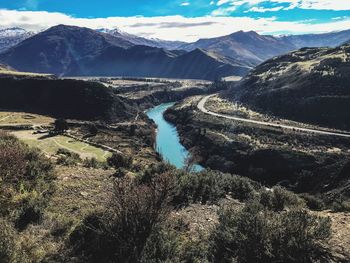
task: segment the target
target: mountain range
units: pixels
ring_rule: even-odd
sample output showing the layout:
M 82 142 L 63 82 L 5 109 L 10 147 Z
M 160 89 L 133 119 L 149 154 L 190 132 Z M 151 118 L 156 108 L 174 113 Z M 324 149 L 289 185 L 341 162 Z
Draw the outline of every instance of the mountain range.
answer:
M 61 76 L 80 76 L 89 75 L 112 76 L 137 76 L 204 79 L 212 80 L 222 77 L 235 75 L 244 76 L 255 66 L 273 57 L 304 47 L 314 46 L 318 47 L 329 46 L 334 47 L 342 44 L 350 40 L 350 30 L 323 34 L 316 34 L 293 36 L 282 36 L 278 37 L 266 35 L 261 35 L 253 31 L 245 32 L 241 31 L 225 36 L 208 39 L 201 39 L 193 43 L 186 43 L 178 41 L 166 41 L 155 39 L 149 39 L 129 34 L 117 29 L 112 30 L 106 29 L 95 30 L 73 26 L 60 25 L 48 29 L 35 35 L 28 33 L 32 37 L 26 37 L 19 43 L 6 47 L 0 55 L 0 61 L 18 70 L 41 73 L 51 73 Z
M 190 51 L 196 48 L 200 48 L 218 53 L 223 56 L 228 56 L 244 63 L 250 66 L 255 66 L 275 56 L 281 55 L 291 51 L 299 49 L 303 47 L 336 47 L 350 40 L 350 30 L 346 30 L 344 31 L 321 34 L 294 35 L 277 37 L 268 35 L 261 35 L 253 31 L 245 32 L 239 31 L 229 35 L 216 38 L 205 39 L 201 39 L 193 43 L 186 44 L 179 47 L 179 49 Z
M 0 61 L 11 66 L 17 70 L 44 73 L 52 73 L 60 76 L 87 75 L 112 76 L 137 76 L 183 78 L 197 78 L 213 80 L 217 78 L 236 74 L 243 75 L 247 73 L 250 68 L 230 58 L 225 58 L 213 53 L 198 49 L 189 52 L 179 51 L 170 51 L 160 48 L 136 45 L 120 35 L 102 33 L 91 29 L 72 26 L 58 25 L 38 34 L 24 41 L 0 55 Z

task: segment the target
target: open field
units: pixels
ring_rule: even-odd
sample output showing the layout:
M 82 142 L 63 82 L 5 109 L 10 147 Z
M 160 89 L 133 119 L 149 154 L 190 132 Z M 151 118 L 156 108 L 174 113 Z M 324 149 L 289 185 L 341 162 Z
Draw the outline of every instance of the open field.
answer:
M 53 118 L 41 115 L 29 113 L 20 112 L 16 112 L 0 111 L 0 125 L 49 125 L 49 124 L 54 122 Z
M 79 154 L 82 159 L 95 157 L 98 161 L 105 161 L 107 157 L 111 155 L 111 153 L 85 143 L 72 139 L 72 138 L 60 135 L 52 137 L 48 137 L 42 134 L 33 134 L 33 131 L 29 130 L 30 131 L 17 131 L 13 132 L 14 135 L 27 144 L 32 147 L 37 147 L 43 151 L 47 155 L 51 156 L 55 155 L 59 148 L 64 148 L 75 153 Z

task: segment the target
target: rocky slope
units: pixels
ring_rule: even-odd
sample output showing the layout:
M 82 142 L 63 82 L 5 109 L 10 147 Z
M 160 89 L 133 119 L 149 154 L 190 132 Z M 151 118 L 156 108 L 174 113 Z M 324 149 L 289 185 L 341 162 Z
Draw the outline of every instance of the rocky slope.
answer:
M 246 104 L 256 109 L 272 113 L 275 115 L 299 121 L 308 122 L 326 126 L 350 130 L 350 117 L 349 113 L 350 97 L 349 75 L 350 67 L 350 45 L 344 45 L 336 48 L 306 48 L 270 60 L 257 67 L 236 86 L 231 89 L 227 96 Z

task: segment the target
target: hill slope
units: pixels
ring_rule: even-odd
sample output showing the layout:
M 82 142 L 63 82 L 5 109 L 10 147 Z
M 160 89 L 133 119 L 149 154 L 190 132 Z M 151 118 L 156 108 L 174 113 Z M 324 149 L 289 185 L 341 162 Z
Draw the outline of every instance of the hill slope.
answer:
M 305 48 L 277 58 L 269 60 L 256 68 L 235 87 L 230 90 L 228 96 L 247 104 L 257 109 L 269 112 L 279 116 L 301 121 L 350 130 L 350 88 L 349 84 L 350 80 L 350 45 L 344 45 L 337 48 Z
M 126 118 L 137 110 L 130 107 L 119 97 L 113 94 L 112 90 L 98 83 L 92 82 L 72 80 L 62 80 L 51 78 L 42 77 L 38 78 L 34 77 L 27 78 L 26 76 L 18 77 L 5 76 L 0 78 L 0 109 L 21 111 L 49 115 L 55 117 L 89 120 L 114 121 Z

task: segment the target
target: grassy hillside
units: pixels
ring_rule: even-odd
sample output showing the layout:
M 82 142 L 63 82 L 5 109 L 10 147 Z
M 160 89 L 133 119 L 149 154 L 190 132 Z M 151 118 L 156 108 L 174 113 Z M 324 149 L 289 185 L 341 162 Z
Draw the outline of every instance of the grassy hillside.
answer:
M 350 97 L 350 87 L 348 84 L 350 80 L 350 45 L 345 45 L 335 48 L 305 48 L 280 57 L 269 60 L 256 68 L 226 95 L 231 98 L 239 101 L 259 110 L 271 113 L 278 116 L 295 120 L 348 130 L 350 129 L 350 117 L 349 113 Z

